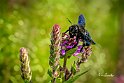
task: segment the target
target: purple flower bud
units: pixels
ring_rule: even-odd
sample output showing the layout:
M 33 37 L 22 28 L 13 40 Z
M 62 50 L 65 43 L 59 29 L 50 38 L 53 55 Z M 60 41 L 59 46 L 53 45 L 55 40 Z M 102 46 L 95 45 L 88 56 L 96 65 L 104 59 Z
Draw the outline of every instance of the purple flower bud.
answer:
M 78 50 L 81 50 L 82 46 L 83 45 L 79 45 L 78 48 Z
M 73 46 L 66 46 L 67 49 L 69 49 L 73 48 Z
M 64 43 L 61 43 L 61 46 L 65 46 L 68 42 L 66 39 L 65 41 L 62 42 Z
M 82 45 L 79 45 L 76 51 L 73 55 L 73 56 L 77 56 L 80 52 L 81 54 L 81 51 Z
M 76 52 L 72 55 L 75 56 L 76 56 L 80 53 L 78 52 Z
M 62 56 L 63 55 L 65 55 L 65 50 L 63 48 L 61 51 Z

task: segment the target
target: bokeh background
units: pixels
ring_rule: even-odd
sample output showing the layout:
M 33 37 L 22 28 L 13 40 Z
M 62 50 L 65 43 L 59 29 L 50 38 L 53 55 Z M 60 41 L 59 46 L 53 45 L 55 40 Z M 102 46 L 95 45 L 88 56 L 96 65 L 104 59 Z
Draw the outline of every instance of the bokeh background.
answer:
M 93 50 L 92 56 L 89 57 L 87 62 L 81 65 L 82 66 L 81 71 L 85 71 L 88 67 L 92 69 L 87 73 L 79 78 L 75 83 L 113 83 L 113 78 L 114 80 L 116 75 L 124 75 L 124 56 L 124 19 L 124 1 L 122 0 L 0 0 L 0 83 L 23 83 L 23 81 L 20 75 L 20 70 L 19 51 L 20 47 L 25 47 L 28 49 L 30 60 L 31 69 L 33 74 L 32 81 L 35 83 L 47 83 L 50 81 L 50 77 L 47 75 L 47 71 L 49 67 L 48 61 L 49 55 L 50 34 L 52 26 L 55 24 L 59 24 L 61 27 L 61 32 L 63 32 L 69 28 L 70 24 L 66 18 L 68 18 L 75 24 L 77 23 L 78 17 L 81 13 L 85 16 L 86 22 L 86 28 L 90 33 L 92 37 L 96 43 L 96 45 L 92 46 L 92 50 Z M 99 74 L 102 75 L 108 74 L 109 75 L 113 73 L 114 77 L 108 76 L 99 76 Z M 68 64 L 70 64 L 73 62 L 69 59 Z

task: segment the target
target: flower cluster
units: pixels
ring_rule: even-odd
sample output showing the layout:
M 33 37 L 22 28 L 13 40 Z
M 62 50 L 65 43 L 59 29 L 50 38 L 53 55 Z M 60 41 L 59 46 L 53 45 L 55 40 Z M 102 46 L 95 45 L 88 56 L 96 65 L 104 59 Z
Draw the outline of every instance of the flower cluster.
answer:
M 63 33 L 62 36 L 61 49 L 61 54 L 63 57 L 66 53 L 66 52 L 70 50 L 70 49 L 77 48 L 75 52 L 74 51 L 73 56 L 75 56 L 80 57 L 76 55 L 82 54 L 81 55 L 83 56 L 81 56 L 82 58 L 82 62 L 86 62 L 88 57 L 92 52 L 91 46 L 83 46 L 83 40 L 81 39 L 80 38 L 78 43 L 76 40 L 76 36 L 75 36 L 72 38 L 70 38 L 69 34 Z M 81 44 L 80 45 L 80 43 L 81 43 Z
M 74 56 L 78 57 L 78 61 L 75 63 L 74 61 L 74 65 L 70 68 L 72 69 L 78 72 L 79 70 L 80 72 L 80 67 L 81 63 L 87 62 L 88 58 L 88 56 L 90 56 L 92 52 L 92 50 L 91 46 L 84 46 L 83 43 L 84 43 L 82 39 L 79 39 L 79 41 L 76 41 L 76 36 L 75 36 L 72 38 L 70 38 L 69 34 L 67 34 L 63 33 L 62 35 L 61 50 L 61 55 L 62 57 L 66 56 L 67 51 L 72 50 L 70 49 L 76 48 L 75 52 L 73 52 L 73 54 L 71 56 L 73 55 Z M 76 73 L 73 71 L 70 72 L 74 74 Z M 76 68 L 73 67 L 75 64 Z
M 78 43 L 76 40 L 76 36 L 73 38 L 69 38 L 71 37 L 67 34 L 63 33 L 62 36 L 61 49 L 61 55 L 65 55 L 67 53 L 65 52 L 75 47 Z

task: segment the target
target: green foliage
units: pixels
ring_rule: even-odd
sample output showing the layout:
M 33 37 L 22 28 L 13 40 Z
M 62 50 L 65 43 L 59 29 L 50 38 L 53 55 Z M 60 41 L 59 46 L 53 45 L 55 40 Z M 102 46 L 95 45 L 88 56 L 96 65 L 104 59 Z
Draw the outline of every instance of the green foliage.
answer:
M 72 83 L 76 80 L 81 76 L 89 71 L 88 69 L 87 71 L 83 72 L 78 75 L 77 75 L 70 79 L 63 83 Z
M 24 79 L 24 83 L 31 83 L 31 81 L 25 80 Z
M 71 70 L 74 76 L 76 73 L 76 66 L 75 61 L 74 63 L 71 67 Z
M 77 48 L 72 48 L 74 49 L 69 49 L 71 50 L 67 51 L 66 55 L 69 59 L 72 55 L 73 57 L 73 55 Z
M 48 68 L 48 72 L 47 72 L 50 77 L 52 77 L 52 71 L 49 69 Z

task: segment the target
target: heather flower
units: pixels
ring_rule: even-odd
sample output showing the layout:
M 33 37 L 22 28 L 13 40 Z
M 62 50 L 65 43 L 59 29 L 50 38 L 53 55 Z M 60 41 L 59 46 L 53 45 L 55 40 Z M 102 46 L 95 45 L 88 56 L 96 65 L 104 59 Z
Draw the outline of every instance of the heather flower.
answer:
M 31 82 L 32 74 L 30 67 L 29 63 L 30 65 L 30 62 L 28 56 L 28 52 L 27 51 L 24 47 L 20 49 L 20 55 L 21 69 L 21 74 L 22 78 L 26 81 Z

